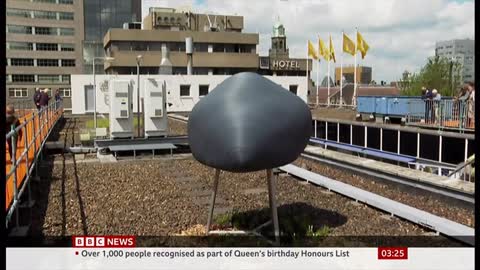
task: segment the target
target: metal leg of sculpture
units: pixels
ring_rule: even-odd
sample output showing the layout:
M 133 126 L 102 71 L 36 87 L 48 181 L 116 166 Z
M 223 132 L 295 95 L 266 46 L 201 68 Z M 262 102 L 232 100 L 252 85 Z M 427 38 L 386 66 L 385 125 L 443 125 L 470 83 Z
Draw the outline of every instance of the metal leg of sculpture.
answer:
M 280 238 L 279 226 L 277 210 L 275 194 L 275 184 L 273 180 L 273 174 L 272 169 L 267 169 L 267 178 L 269 193 L 269 203 L 272 213 L 272 217 L 274 228 L 275 241 L 278 246 L 280 242 L 279 236 Z
M 210 227 L 213 215 L 214 207 L 218 185 L 220 170 L 216 168 L 215 173 L 214 181 L 213 192 L 211 198 L 209 213 L 207 224 L 207 233 L 209 233 L 210 229 Z

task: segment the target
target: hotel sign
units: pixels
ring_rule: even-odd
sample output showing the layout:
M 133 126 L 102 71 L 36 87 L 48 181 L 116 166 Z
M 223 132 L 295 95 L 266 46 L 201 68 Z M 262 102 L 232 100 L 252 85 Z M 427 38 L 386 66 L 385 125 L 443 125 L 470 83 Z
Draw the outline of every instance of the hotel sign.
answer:
M 298 61 L 294 60 L 280 60 L 272 59 L 271 64 L 271 69 L 274 70 L 295 70 L 300 69 L 300 66 Z

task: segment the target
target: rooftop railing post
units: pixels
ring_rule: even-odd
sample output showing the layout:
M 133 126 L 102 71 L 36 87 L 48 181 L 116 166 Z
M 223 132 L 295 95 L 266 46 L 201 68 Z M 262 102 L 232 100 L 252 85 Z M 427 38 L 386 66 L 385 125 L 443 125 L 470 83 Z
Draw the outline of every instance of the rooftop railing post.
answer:
M 18 200 L 17 173 L 16 151 L 16 140 L 17 136 L 14 125 L 11 125 L 11 131 L 14 132 L 10 138 L 11 142 L 11 156 L 10 158 L 12 163 L 13 175 L 14 196 L 13 200 L 12 207 L 16 207 Z M 19 227 L 19 219 L 18 210 L 15 215 L 16 221 L 15 219 L 16 225 L 16 227 Z

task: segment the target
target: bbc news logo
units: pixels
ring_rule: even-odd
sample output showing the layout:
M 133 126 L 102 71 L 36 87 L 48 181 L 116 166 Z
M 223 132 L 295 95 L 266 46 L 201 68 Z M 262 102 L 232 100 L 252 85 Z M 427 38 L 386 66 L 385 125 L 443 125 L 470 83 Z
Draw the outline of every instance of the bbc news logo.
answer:
M 78 248 L 78 247 L 87 248 L 122 248 L 135 247 L 135 236 L 72 236 L 72 246 Z

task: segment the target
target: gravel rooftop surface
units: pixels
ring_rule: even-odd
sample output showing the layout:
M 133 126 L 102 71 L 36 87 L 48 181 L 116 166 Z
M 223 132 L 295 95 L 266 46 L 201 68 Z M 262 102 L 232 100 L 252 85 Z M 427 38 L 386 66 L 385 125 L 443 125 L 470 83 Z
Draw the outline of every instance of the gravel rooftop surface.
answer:
M 37 204 L 33 210 L 32 225 L 32 235 L 58 236 L 81 235 L 113 235 L 117 234 L 147 236 L 204 235 L 213 180 L 214 170 L 199 163 L 189 155 L 182 155 L 174 159 L 163 158 L 152 160 L 122 160 L 114 163 L 84 162 L 77 160 L 70 154 L 60 155 L 50 155 L 50 162 L 45 162 L 41 169 L 42 182 L 34 184 L 33 189 Z M 281 231 L 306 235 L 306 230 L 316 232 L 324 236 L 414 236 L 424 236 L 433 234 L 418 226 L 321 188 L 282 174 L 277 177 L 277 201 Z M 269 220 L 268 196 L 265 172 L 245 173 L 241 174 L 221 172 L 212 229 L 231 230 L 231 229 L 250 230 Z M 417 195 L 368 178 L 299 158 L 296 164 L 324 175 L 408 204 L 473 227 L 473 212 L 451 205 L 446 205 L 432 197 Z M 170 135 L 186 135 L 186 123 L 169 119 Z M 442 237 L 432 237 L 453 245 L 458 244 Z M 67 135 L 67 144 L 73 143 Z M 268 226 L 261 232 L 272 230 Z
M 119 234 L 145 236 L 160 236 L 181 234 L 206 223 L 210 195 L 214 171 L 190 158 L 179 159 L 123 161 L 115 163 L 52 163 L 50 182 L 47 178 L 36 188 L 37 204 L 33 221 L 34 233 L 51 236 L 77 235 L 81 234 L 102 235 Z M 315 230 L 328 226 L 328 236 L 415 236 L 428 234 L 424 229 L 333 193 L 327 192 L 322 188 L 280 174 L 277 178 L 277 198 L 279 209 L 280 224 L 304 222 Z M 221 172 L 215 212 L 216 220 L 229 214 L 239 219 L 240 229 L 252 229 L 269 219 L 268 196 L 264 172 L 238 174 Z M 222 223 L 213 227 L 222 228 L 229 226 Z
M 305 158 L 300 158 L 293 164 L 325 176 L 374 193 L 411 206 L 425 211 L 474 228 L 474 221 L 475 217 L 474 208 L 470 203 L 465 203 L 429 192 L 424 191 L 378 179 L 364 175 L 360 175 L 350 171 L 337 168 L 315 161 L 309 160 Z
M 475 222 L 474 207 L 470 204 L 461 202 L 427 192 L 400 185 L 366 176 L 357 174 L 348 170 L 344 170 L 315 161 L 309 160 L 304 158 L 300 158 L 294 163 L 298 166 L 304 167 L 317 173 L 371 192 L 431 213 L 474 228 Z M 186 124 L 174 120 L 178 129 L 186 135 Z M 317 110 L 324 111 L 337 111 L 341 109 L 316 108 Z M 347 113 L 349 109 L 342 109 Z

